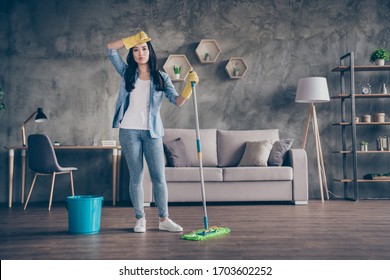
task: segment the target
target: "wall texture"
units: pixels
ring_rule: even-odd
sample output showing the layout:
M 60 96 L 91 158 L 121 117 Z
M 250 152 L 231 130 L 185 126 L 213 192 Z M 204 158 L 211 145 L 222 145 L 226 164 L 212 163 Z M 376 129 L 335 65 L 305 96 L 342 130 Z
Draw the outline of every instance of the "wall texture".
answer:
M 110 128 L 119 80 L 105 54 L 107 42 L 145 30 L 151 38 L 162 68 L 169 54 L 185 54 L 202 81 L 197 88 L 201 128 L 236 129 L 255 129 L 278 128 L 282 138 L 295 138 L 294 147 L 301 147 L 307 106 L 294 102 L 297 79 L 309 76 L 325 76 L 332 96 L 339 90 L 339 76 L 330 70 L 338 65 L 340 56 L 349 51 L 355 51 L 357 64 L 369 64 L 368 57 L 372 50 L 378 47 L 390 48 L 390 0 L 367 1 L 359 0 L 266 0 L 262 1 L 248 0 L 241 1 L 219 0 L 204 1 L 174 0 L 1 0 L 0 6 L 0 85 L 4 88 L 6 109 L 0 112 L 0 146 L 20 144 L 20 124 L 38 107 L 43 107 L 50 120 L 42 124 L 28 123 L 27 133 L 46 132 L 53 140 L 66 144 L 91 144 L 92 139 L 118 139 L 118 130 Z M 75 183 L 79 193 L 104 194 L 106 200 L 111 198 L 109 161 L 111 154 L 80 153 L 59 153 L 60 163 L 78 166 L 80 170 L 75 174 Z M 340 148 L 340 129 L 331 125 L 339 119 L 339 103 L 334 101 L 317 105 L 329 189 L 335 197 L 343 196 L 342 186 L 331 180 L 341 175 L 341 158 L 331 152 Z M 191 103 L 180 109 L 166 102 L 161 112 L 165 127 L 194 128 L 194 122 Z M 222 52 L 215 64 L 201 65 L 194 53 L 200 39 L 216 39 Z M 229 57 L 242 56 L 248 65 L 248 71 L 243 79 L 230 81 L 224 69 Z M 319 189 L 315 161 L 315 151 L 311 134 L 307 148 L 309 158 L 310 198 L 319 198 Z M 7 153 L 3 148 L 0 152 L 0 203 L 8 200 Z M 390 197 L 387 184 L 361 185 L 361 196 L 366 197 Z M 390 85 L 389 74 L 372 75 L 362 74 L 355 80 L 359 89 L 359 82 L 370 81 L 375 92 L 384 81 Z M 361 105 L 358 109 L 362 114 L 382 111 L 390 114 L 386 101 Z M 369 173 L 374 171 L 369 163 L 380 162 L 378 173 L 390 171 L 390 164 L 385 160 L 374 156 L 363 159 Z M 376 136 L 389 134 L 384 127 L 363 131 L 368 141 L 375 145 Z M 47 201 L 49 187 L 36 190 L 31 201 Z M 19 198 L 20 172 L 19 168 L 15 172 L 15 199 Z M 65 191 L 57 189 L 54 200 L 63 199 Z M 121 196 L 127 199 L 126 186 L 122 186 Z M 26 182 L 28 187 L 33 176 L 29 171 Z M 174 83 L 179 92 L 184 83 Z

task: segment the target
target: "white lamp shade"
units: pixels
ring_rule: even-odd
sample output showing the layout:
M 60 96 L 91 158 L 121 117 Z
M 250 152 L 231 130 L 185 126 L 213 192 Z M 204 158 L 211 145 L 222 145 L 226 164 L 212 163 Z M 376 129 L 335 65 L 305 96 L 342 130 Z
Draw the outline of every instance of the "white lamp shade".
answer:
M 322 77 L 308 77 L 306 78 L 299 79 L 297 89 L 295 102 L 300 103 L 315 103 L 328 102 L 330 101 L 328 88 L 326 78 Z

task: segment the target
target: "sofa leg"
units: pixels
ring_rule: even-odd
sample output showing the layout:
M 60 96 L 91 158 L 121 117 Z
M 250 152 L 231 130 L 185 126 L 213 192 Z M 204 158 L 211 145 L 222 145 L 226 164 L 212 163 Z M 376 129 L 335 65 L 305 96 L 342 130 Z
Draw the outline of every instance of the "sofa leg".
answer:
M 308 203 L 308 201 L 294 201 L 294 204 L 297 205 L 307 205 Z

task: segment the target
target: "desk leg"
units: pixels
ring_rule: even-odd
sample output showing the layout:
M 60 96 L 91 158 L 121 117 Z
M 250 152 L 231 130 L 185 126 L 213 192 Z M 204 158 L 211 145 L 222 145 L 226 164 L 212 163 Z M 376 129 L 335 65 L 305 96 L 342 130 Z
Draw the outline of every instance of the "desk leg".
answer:
M 12 206 L 12 198 L 13 184 L 14 166 L 14 149 L 10 149 L 9 152 L 9 190 L 8 205 L 10 209 Z
M 113 149 L 112 162 L 112 168 L 113 166 L 112 173 L 112 201 L 114 207 L 116 203 L 116 190 L 117 172 L 117 163 L 118 153 L 118 149 Z
M 21 152 L 22 158 L 22 166 L 21 189 L 21 203 L 24 204 L 25 189 L 25 185 L 26 169 L 26 150 L 22 150 Z

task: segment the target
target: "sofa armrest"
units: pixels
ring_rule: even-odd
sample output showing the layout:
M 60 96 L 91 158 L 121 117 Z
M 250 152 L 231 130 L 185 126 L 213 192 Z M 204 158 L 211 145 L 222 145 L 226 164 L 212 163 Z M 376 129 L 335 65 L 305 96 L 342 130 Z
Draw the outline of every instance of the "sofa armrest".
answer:
M 308 172 L 307 159 L 307 155 L 304 149 L 290 149 L 288 153 L 288 159 L 287 164 L 293 168 L 293 201 L 297 204 L 307 204 L 308 200 Z

